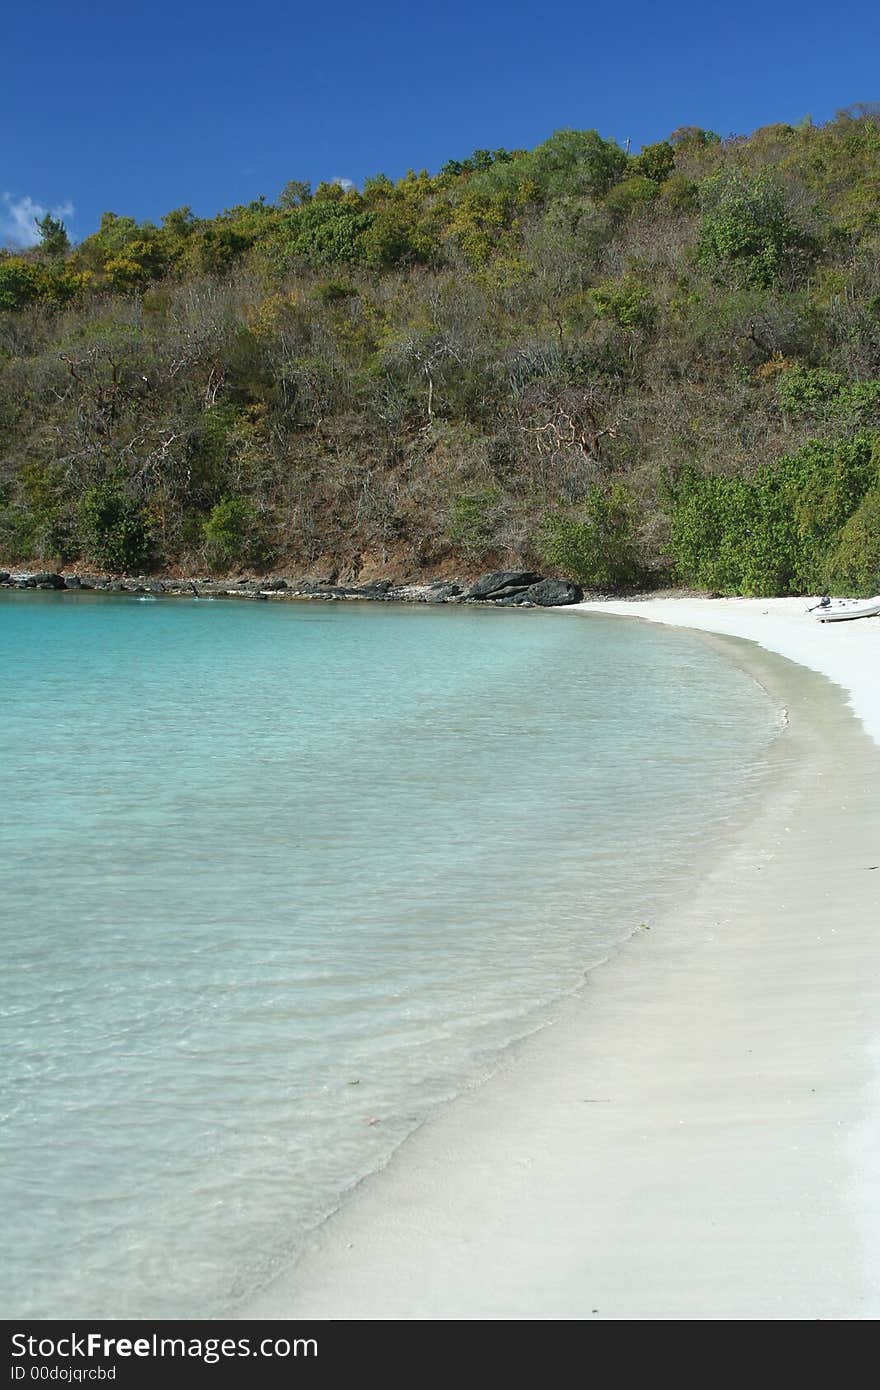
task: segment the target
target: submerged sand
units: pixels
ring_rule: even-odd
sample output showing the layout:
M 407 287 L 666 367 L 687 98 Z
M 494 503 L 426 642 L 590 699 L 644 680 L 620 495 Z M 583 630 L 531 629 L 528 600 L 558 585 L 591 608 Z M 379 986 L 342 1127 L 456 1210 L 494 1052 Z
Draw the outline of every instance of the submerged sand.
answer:
M 741 642 L 725 644 L 788 711 L 789 725 L 774 749 L 765 798 L 683 890 L 678 910 L 640 930 L 610 962 L 596 970 L 556 1023 L 510 1052 L 495 1075 L 436 1114 L 316 1232 L 300 1261 L 240 1312 L 243 1316 L 342 1319 L 682 1319 L 873 1318 L 880 1310 L 880 621 L 821 627 L 804 613 L 805 602 L 667 600 L 654 603 L 582 605 L 574 611 L 623 613 L 743 637 L 801 663 L 800 669 Z M 837 688 L 802 668 L 811 665 L 845 688 L 860 723 Z

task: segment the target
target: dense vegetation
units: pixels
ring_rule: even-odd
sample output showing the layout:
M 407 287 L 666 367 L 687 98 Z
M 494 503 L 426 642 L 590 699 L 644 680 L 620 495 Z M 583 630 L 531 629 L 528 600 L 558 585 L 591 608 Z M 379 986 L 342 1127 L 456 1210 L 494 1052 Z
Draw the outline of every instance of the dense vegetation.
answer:
M 34 251 L 0 254 L 0 559 L 66 563 L 78 559 L 117 571 L 156 567 L 410 576 L 510 564 L 557 569 L 601 588 L 667 580 L 741 593 L 880 589 L 880 116 L 854 108 L 826 125 L 773 126 L 730 140 L 689 127 L 633 155 L 591 131 L 559 131 L 534 151 L 485 151 L 394 183 L 379 175 L 359 190 L 290 182 L 274 205 L 262 200 L 202 220 L 183 207 L 156 225 L 106 213 L 97 232 L 73 248 L 60 221 L 44 217 Z

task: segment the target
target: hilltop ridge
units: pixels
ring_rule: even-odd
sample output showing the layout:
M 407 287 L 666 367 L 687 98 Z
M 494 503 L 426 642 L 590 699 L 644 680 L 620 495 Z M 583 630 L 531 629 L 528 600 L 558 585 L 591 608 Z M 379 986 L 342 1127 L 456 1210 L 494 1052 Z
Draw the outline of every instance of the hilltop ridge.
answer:
M 559 131 L 532 151 L 487 151 L 394 182 L 380 175 L 359 189 L 289 182 L 274 204 L 261 200 L 205 220 L 179 208 L 155 225 L 108 213 L 96 233 L 73 248 L 60 221 L 45 217 L 34 251 L 0 255 L 0 556 L 49 568 L 78 561 L 109 570 L 336 573 L 343 583 L 383 573 L 401 579 L 509 568 L 563 574 L 602 590 L 673 581 L 724 592 L 876 591 L 880 581 L 880 115 L 854 107 L 825 125 L 774 125 L 728 140 L 689 126 L 633 155 L 593 131 Z

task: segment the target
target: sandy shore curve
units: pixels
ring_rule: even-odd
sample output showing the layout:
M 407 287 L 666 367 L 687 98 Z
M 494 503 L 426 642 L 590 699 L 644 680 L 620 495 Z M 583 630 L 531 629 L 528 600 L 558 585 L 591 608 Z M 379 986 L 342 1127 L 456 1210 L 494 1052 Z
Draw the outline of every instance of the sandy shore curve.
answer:
M 638 933 L 562 1009 L 559 1021 L 506 1054 L 494 1076 L 436 1113 L 315 1232 L 301 1258 L 238 1315 L 330 1319 L 868 1319 L 880 1310 L 880 622 L 822 627 L 805 613 L 805 600 L 669 600 L 581 605 L 569 613 L 627 614 L 742 639 L 729 649 L 788 710 L 789 724 L 776 746 L 763 800 L 683 891 L 677 909 Z

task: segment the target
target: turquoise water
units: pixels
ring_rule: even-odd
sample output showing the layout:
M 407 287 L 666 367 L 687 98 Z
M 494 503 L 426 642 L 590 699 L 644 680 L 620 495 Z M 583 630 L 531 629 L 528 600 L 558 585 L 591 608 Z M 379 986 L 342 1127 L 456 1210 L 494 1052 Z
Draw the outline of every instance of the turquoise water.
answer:
M 704 845 L 753 793 L 780 718 L 761 688 L 696 637 L 624 621 L 538 612 L 352 604 L 256 604 L 32 594 L 0 597 L 0 767 L 3 781 L 2 1208 L 5 1234 L 0 1293 L 5 1316 L 213 1317 L 259 1287 L 355 1180 L 379 1166 L 428 1111 L 486 1068 L 497 1051 L 544 1020 L 547 1007 L 663 903 Z

